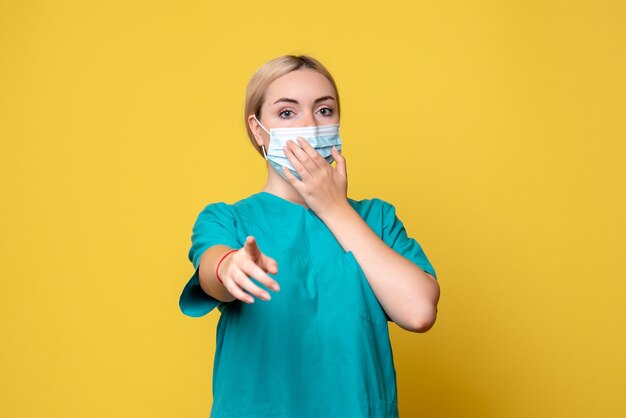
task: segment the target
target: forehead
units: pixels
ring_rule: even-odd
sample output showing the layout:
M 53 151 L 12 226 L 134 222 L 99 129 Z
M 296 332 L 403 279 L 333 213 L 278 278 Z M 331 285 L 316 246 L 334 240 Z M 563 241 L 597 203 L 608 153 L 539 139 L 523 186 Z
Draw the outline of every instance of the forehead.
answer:
M 305 100 L 309 99 L 313 100 L 319 97 L 327 95 L 334 95 L 335 93 L 331 83 L 325 76 L 314 70 L 310 69 L 299 69 L 286 74 L 273 81 L 268 87 L 266 91 L 267 102 L 271 104 L 277 99 L 283 97 Z

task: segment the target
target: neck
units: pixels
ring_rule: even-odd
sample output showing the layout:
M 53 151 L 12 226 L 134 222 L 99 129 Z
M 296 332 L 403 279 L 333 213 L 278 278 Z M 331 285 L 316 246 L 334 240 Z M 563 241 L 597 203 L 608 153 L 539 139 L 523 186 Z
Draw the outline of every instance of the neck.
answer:
M 289 182 L 276 172 L 269 164 L 267 164 L 268 178 L 262 190 L 264 192 L 271 193 L 291 202 L 302 205 L 306 208 L 308 207 L 299 193 Z

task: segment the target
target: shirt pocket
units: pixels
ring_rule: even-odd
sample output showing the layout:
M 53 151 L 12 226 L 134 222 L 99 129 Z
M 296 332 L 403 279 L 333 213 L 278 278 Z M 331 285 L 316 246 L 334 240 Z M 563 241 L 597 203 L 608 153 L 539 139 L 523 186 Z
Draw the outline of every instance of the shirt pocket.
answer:
M 386 314 L 375 295 L 363 271 L 351 251 L 343 253 L 343 266 L 341 277 L 337 278 L 342 281 L 343 292 L 345 299 L 345 304 L 349 310 L 355 313 L 362 319 L 367 322 L 379 327 L 387 327 L 387 318 Z

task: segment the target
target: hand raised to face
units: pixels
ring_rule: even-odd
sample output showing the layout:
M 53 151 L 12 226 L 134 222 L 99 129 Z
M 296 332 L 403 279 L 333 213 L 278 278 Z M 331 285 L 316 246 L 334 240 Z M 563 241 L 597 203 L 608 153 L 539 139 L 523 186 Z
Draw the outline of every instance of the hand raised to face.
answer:
M 298 142 L 288 141 L 283 151 L 302 179 L 297 179 L 286 167 L 282 167 L 284 175 L 290 183 L 300 194 L 308 206 L 319 215 L 332 211 L 336 206 L 347 204 L 347 174 L 346 161 L 342 154 L 333 146 L 331 153 L 337 165 L 334 169 L 304 138 L 297 138 Z

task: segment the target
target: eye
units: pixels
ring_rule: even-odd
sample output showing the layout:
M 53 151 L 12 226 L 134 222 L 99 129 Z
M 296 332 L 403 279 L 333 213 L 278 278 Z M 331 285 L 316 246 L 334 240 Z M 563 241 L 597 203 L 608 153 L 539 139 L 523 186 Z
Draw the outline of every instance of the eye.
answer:
M 294 112 L 291 110 L 285 109 L 287 110 L 284 110 L 279 113 L 279 117 L 285 119 L 290 119 Z
M 332 109 L 327 107 L 320 109 L 319 111 L 322 116 L 331 116 L 333 113 Z

